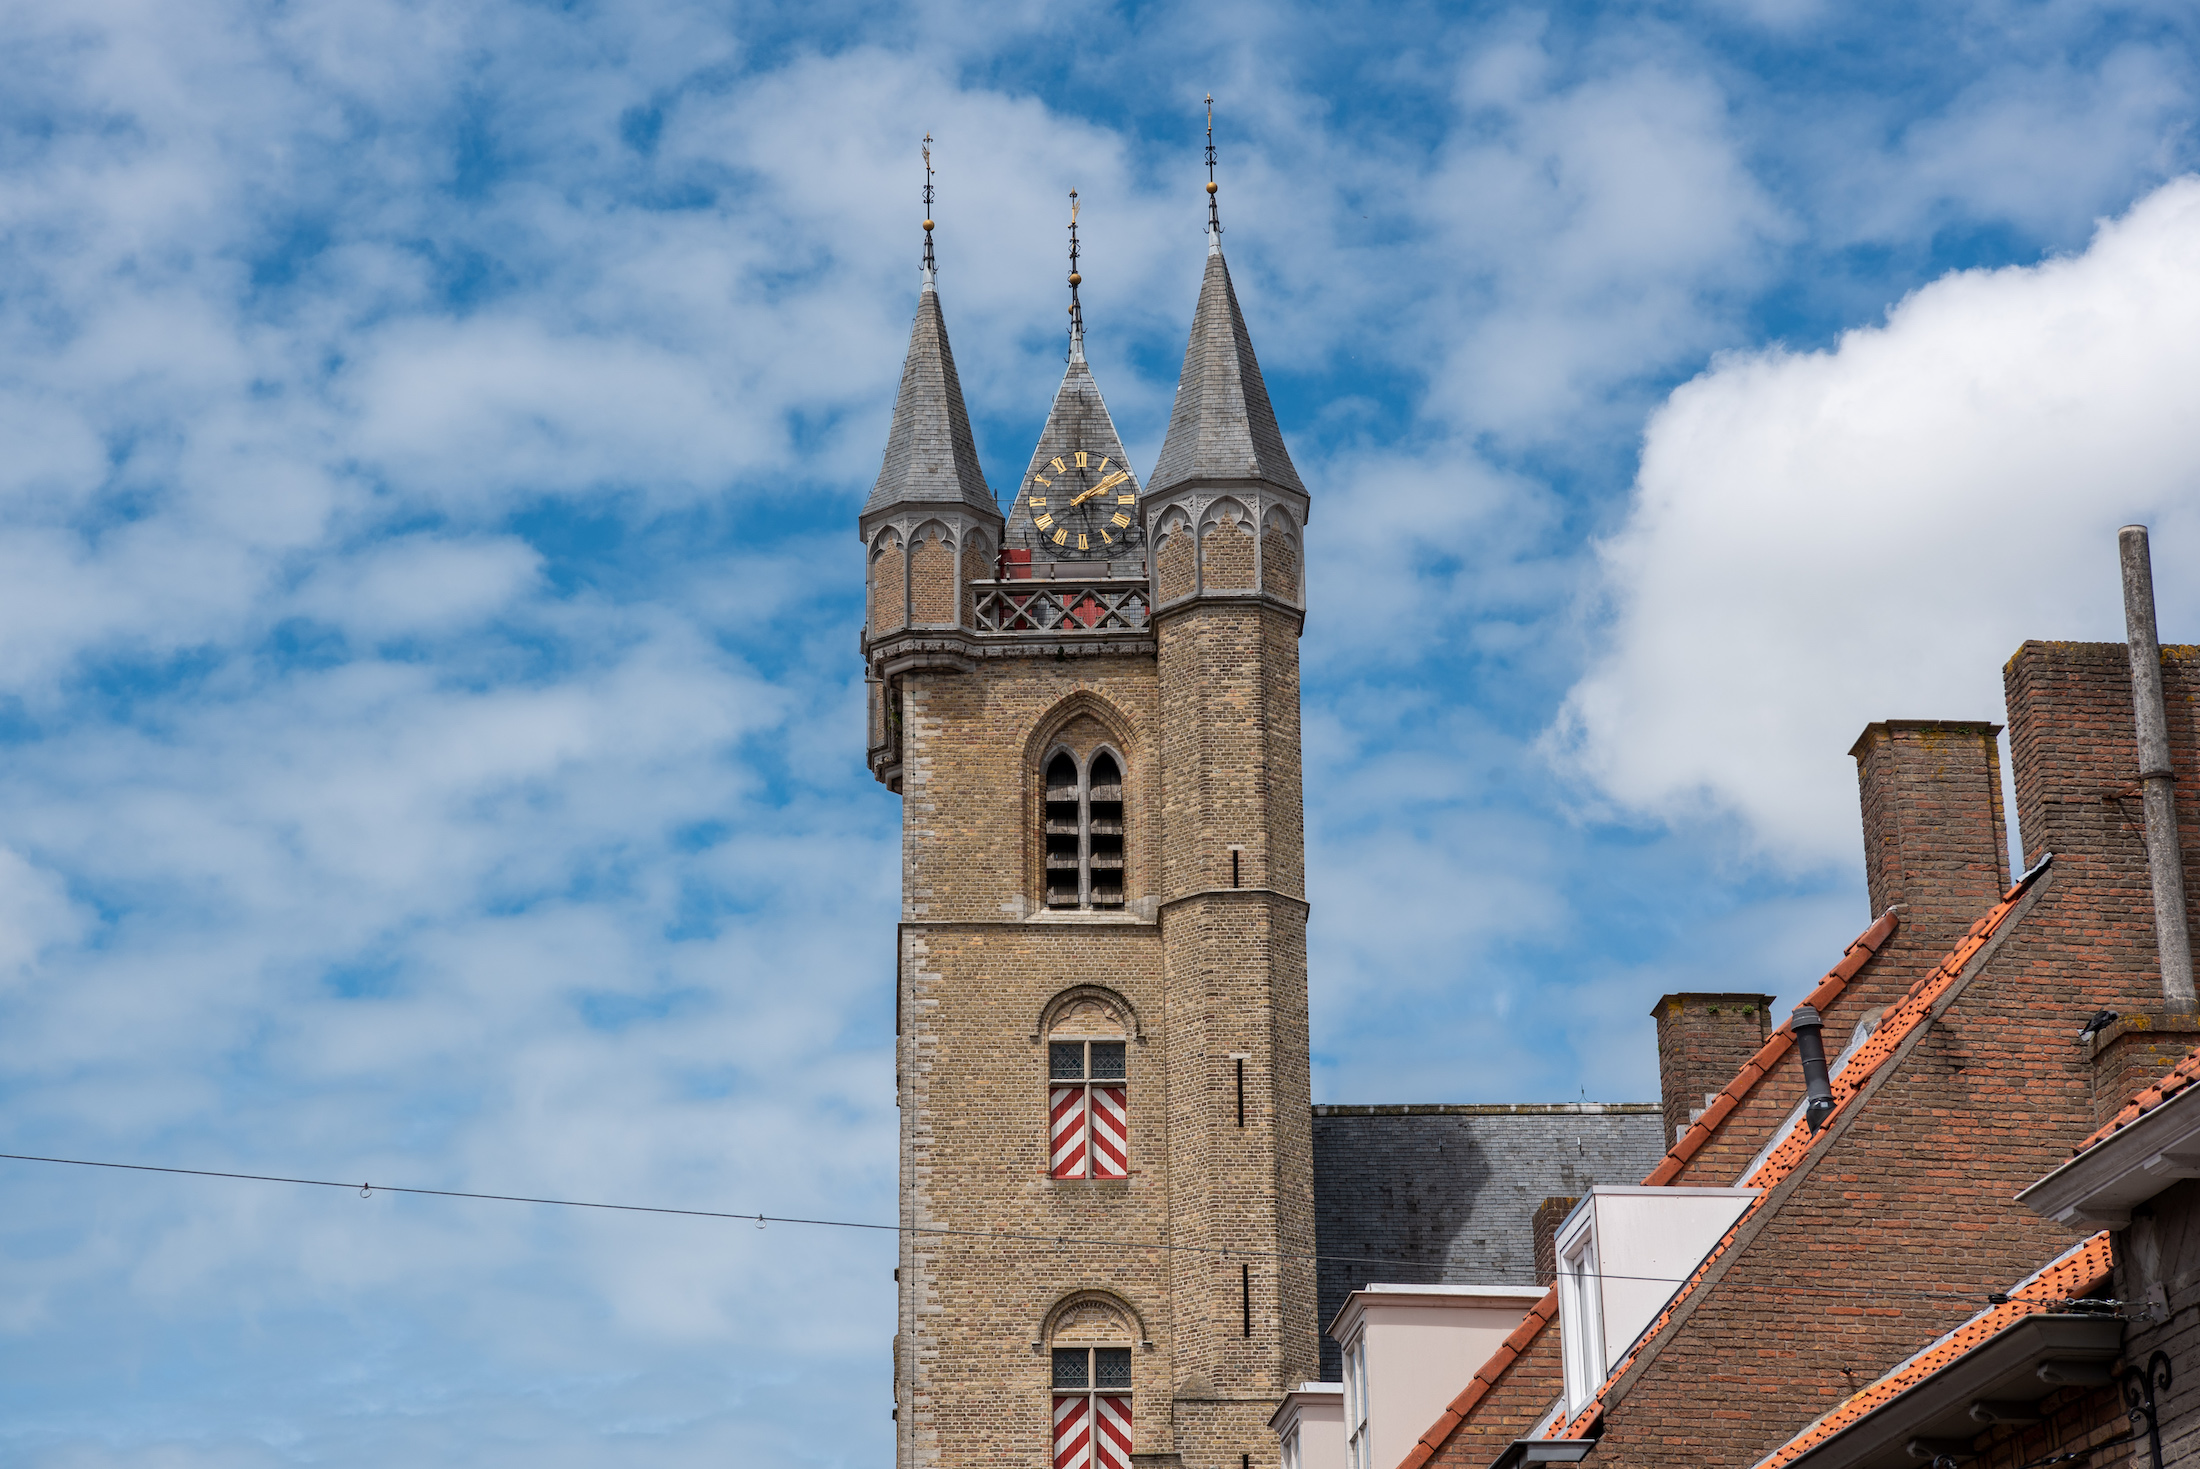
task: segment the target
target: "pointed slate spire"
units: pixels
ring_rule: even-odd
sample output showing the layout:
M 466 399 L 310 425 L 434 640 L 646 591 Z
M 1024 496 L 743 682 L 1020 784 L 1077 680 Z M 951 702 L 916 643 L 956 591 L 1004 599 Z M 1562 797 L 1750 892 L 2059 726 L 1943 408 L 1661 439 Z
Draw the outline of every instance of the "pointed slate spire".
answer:
M 1305 490 L 1286 449 L 1234 290 L 1217 232 L 1211 231 L 1206 270 L 1167 434 L 1148 491 L 1155 495 L 1183 482 L 1200 479 L 1259 480 L 1304 494 Z
M 936 290 L 932 240 L 930 138 L 927 134 L 925 156 L 927 173 L 924 260 L 920 296 L 881 472 L 862 513 L 866 516 L 904 503 L 959 504 L 997 515 L 997 506 L 981 469 Z

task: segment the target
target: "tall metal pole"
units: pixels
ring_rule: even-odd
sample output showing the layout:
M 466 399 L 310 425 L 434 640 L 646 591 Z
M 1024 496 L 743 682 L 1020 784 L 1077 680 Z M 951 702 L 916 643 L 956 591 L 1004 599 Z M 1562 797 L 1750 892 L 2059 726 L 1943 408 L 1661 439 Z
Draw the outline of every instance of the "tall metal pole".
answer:
M 2174 786 L 2163 691 L 2147 527 L 2132 524 L 2119 530 L 2119 544 L 2144 815 L 2144 832 L 2155 911 L 2161 977 L 2166 1003 L 2171 1010 L 2189 1012 L 2197 1009 Z

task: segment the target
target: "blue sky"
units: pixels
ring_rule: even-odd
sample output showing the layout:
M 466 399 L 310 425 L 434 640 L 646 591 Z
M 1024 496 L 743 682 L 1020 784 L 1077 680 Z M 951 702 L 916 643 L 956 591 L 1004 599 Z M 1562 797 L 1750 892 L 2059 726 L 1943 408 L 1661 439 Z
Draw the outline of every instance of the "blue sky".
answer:
M 2200 538 L 2199 23 L 2184 5 L 1032 6 L 76 3 L 0 7 L 0 1081 L 3 1151 L 847 1219 L 891 1218 L 895 804 L 863 772 L 855 513 L 876 470 L 916 289 L 920 136 L 936 137 L 941 291 L 988 473 L 1001 486 L 1027 456 L 1061 372 L 1064 196 L 1081 190 L 1089 354 L 1136 463 L 1157 452 L 1203 256 L 1199 97 L 1215 93 L 1227 249 L 1293 453 L 1314 495 L 1305 685 L 1317 1096 L 1340 1102 L 1652 1097 L 1648 1007 L 1669 988 L 1803 990 L 1865 922 L 1849 743 L 1873 717 L 2000 717 L 1999 664 L 2025 636 L 2115 638 L 2114 526 L 2154 524 L 2166 638 L 2200 640 L 2200 595 L 2177 573 Z M 890 1244 L 860 1235 L 0 1164 L 0 1440 L 9 1463 L 58 1466 L 871 1464 L 889 1454 Z

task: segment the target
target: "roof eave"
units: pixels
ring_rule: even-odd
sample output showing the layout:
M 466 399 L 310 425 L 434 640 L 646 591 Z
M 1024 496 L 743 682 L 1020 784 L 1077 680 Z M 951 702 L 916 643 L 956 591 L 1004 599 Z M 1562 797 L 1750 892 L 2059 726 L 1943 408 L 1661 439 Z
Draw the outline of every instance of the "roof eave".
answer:
M 2188 1088 L 2057 1168 L 2015 1196 L 2026 1207 L 2060 1224 L 2087 1224 L 2120 1228 L 2130 1223 L 2130 1210 L 2183 1179 L 2200 1177 L 2200 1088 Z

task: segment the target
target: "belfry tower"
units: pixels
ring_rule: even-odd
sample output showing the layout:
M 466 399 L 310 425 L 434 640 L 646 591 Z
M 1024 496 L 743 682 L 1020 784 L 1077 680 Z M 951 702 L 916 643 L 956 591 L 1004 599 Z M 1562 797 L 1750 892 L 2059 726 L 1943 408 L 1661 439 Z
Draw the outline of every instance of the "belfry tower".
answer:
M 897 1094 L 901 1112 L 901 1243 L 894 1383 L 899 1469 L 1233 1469 L 1276 1462 L 1266 1419 L 1284 1391 L 1317 1373 L 1298 669 L 1307 495 L 1285 450 L 1221 250 L 1210 124 L 1208 257 L 1173 415 L 1151 483 L 1139 485 L 1087 363 L 1073 242 L 1068 367 L 1009 515 L 1001 517 L 980 473 L 935 287 L 929 217 L 922 289 L 883 469 L 864 511 L 871 769 L 903 799 L 904 902 L 897 943 Z

